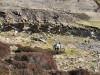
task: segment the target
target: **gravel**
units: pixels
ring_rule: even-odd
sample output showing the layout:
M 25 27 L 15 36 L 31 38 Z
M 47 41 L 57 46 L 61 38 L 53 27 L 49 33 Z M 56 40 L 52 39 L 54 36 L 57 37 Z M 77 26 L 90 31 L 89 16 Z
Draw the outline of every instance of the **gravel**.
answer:
M 83 50 L 91 50 L 100 52 L 100 41 L 98 42 L 94 42 L 90 41 L 92 42 L 88 41 L 84 41 L 83 43 L 77 44 L 75 46 L 80 49 Z

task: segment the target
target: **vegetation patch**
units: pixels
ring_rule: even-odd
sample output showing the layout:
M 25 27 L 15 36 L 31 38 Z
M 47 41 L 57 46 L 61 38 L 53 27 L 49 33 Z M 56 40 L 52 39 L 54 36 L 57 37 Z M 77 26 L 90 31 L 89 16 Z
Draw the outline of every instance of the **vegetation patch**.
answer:
M 55 40 L 52 38 L 48 38 L 48 42 L 51 44 L 53 44 Z
M 96 0 L 96 1 L 99 5 L 100 7 L 100 0 Z
M 89 16 L 84 13 L 73 13 L 75 17 L 76 17 L 83 20 L 89 20 L 91 18 Z
M 82 53 L 79 52 L 81 51 L 75 48 L 65 48 L 65 53 L 69 55 L 69 56 L 76 55 L 74 56 L 78 56 Z
M 91 21 L 81 20 L 77 22 L 77 23 L 90 26 L 96 27 L 100 28 L 100 21 Z

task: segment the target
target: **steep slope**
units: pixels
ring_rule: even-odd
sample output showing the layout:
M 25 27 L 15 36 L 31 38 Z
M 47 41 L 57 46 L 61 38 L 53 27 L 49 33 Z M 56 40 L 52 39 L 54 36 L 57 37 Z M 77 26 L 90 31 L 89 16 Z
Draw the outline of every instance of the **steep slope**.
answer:
M 58 66 L 60 70 L 64 70 L 66 71 L 81 67 L 87 69 L 91 71 L 96 71 L 96 69 L 99 73 L 99 67 L 97 64 L 99 63 L 98 58 L 94 56 L 94 55 L 98 56 L 95 52 L 99 52 L 100 48 L 100 26 L 99 24 L 100 22 L 96 25 L 97 22 L 95 24 L 94 20 L 97 21 L 97 20 L 100 21 L 100 12 L 99 2 L 96 0 L 0 0 L 0 41 L 7 43 L 14 44 L 21 44 L 25 46 L 27 46 L 15 52 L 19 52 L 18 56 L 16 53 L 12 52 L 11 54 L 16 54 L 17 60 L 13 59 L 11 59 L 15 62 L 9 64 L 11 65 L 13 64 L 16 70 L 16 75 L 23 75 L 25 71 L 29 71 L 33 72 L 34 68 L 35 67 L 39 67 L 34 63 L 33 66 L 29 63 L 35 62 L 41 65 L 43 68 L 48 66 L 47 64 L 51 65 L 52 66 L 50 62 L 48 62 L 52 60 L 45 61 L 48 59 L 48 56 L 43 54 L 39 53 L 32 53 L 32 51 L 29 52 L 28 46 L 35 47 L 33 46 L 38 46 L 44 48 L 48 48 L 47 51 L 51 49 L 53 49 L 52 46 L 55 42 L 59 42 L 59 40 L 62 44 L 62 48 L 66 50 L 65 51 L 67 54 L 59 56 L 60 55 L 58 55 L 54 57 Z M 5 47 L 1 45 L 1 52 L 3 52 L 2 56 L 0 57 L 4 56 L 9 55 L 9 49 L 4 43 Z M 40 70 L 41 71 L 46 74 L 43 74 L 39 73 L 39 75 L 48 75 L 40 66 Z M 61 72 L 55 72 L 54 70 L 54 73 L 51 72 L 52 75 L 60 75 Z M 22 69 L 25 63 L 27 68 Z M 94 52 L 93 56 L 91 52 L 91 55 L 88 51 Z M 69 74 L 73 75 L 74 70 Z M 77 74 L 78 71 L 76 70 L 74 75 Z M 4 49 L 7 51 L 6 53 L 2 50 Z M 24 58 L 26 62 L 22 62 Z M 74 55 L 74 54 L 78 56 L 76 58 Z M 45 57 L 41 59 L 42 55 Z M 27 50 L 24 50 L 24 48 L 27 48 Z M 18 68 L 22 67 L 20 70 Z M 74 62 L 74 57 L 75 57 L 75 61 Z M 85 50 L 84 52 L 81 50 Z M 29 73 L 29 75 L 33 75 L 31 74 Z M 40 58 L 41 60 L 41 62 L 40 63 Z M 29 67 L 32 66 L 33 68 Z M 93 22 L 90 21 L 93 20 Z M 25 51 L 27 52 L 23 52 L 23 51 Z M 39 55 L 39 57 L 36 56 Z M 90 60 L 87 59 L 90 58 Z M 76 60 L 78 60 L 80 61 L 76 61 Z M 84 72 L 83 69 L 82 72 Z M 38 48 L 37 51 L 39 50 Z M 67 60 L 68 62 L 65 61 Z
M 96 15 L 92 16 L 92 14 L 89 16 L 93 18 L 92 20 L 95 20 L 93 19 L 98 20 L 100 19 L 100 16 L 99 19 L 97 15 L 96 12 L 99 12 L 99 2 L 96 0 L 52 0 L 54 1 L 50 0 L 27 0 L 29 1 L 25 0 L 15 0 L 17 1 L 13 0 L 0 0 L 0 7 L 1 11 L 3 9 L 14 9 L 25 8 L 34 9 L 38 9 L 53 10 L 53 11 L 56 10 L 67 11 L 73 13 L 77 13 L 75 12 L 80 13 L 84 13 L 88 12 L 95 13 Z
M 98 7 L 96 3 L 95 4 L 94 0 L 52 0 L 54 1 L 50 0 L 27 0 L 29 1 L 25 0 L 16 0 L 18 1 L 10 0 L 2 0 L 0 1 L 1 5 L 0 4 L 1 7 L 0 8 L 7 8 L 5 9 L 9 8 L 13 8 L 16 7 L 14 8 L 23 7 L 32 8 L 36 8 L 40 9 L 38 8 L 43 9 L 56 9 L 69 10 L 73 12 L 81 11 L 85 12 L 86 11 L 94 11 L 94 9 L 96 9 Z

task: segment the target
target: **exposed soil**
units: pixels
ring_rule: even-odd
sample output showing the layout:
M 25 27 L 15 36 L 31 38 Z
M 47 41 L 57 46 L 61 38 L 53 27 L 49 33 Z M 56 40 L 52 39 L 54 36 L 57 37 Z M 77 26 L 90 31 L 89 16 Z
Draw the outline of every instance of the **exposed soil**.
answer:
M 0 42 L 0 58 L 3 58 L 9 55 L 10 53 L 10 46 L 11 45 Z

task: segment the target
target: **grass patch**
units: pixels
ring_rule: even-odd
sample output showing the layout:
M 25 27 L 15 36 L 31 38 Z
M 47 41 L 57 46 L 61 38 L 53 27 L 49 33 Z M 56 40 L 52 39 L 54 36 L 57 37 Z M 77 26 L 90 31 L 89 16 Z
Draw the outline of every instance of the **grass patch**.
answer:
M 38 43 L 37 46 L 42 48 L 45 49 L 53 50 L 53 46 L 48 44 L 44 44 Z
M 73 56 L 77 56 L 81 55 L 81 51 L 75 48 L 65 48 L 65 53 L 69 55 L 70 56 L 75 55 Z
M 49 44 L 53 44 L 55 40 L 52 38 L 48 38 L 48 42 Z
M 75 17 L 76 17 L 83 20 L 89 20 L 90 18 L 87 14 L 83 13 L 73 13 Z
M 82 21 L 78 21 L 77 23 L 87 25 L 100 28 L 100 21 L 90 21 L 80 20 Z

